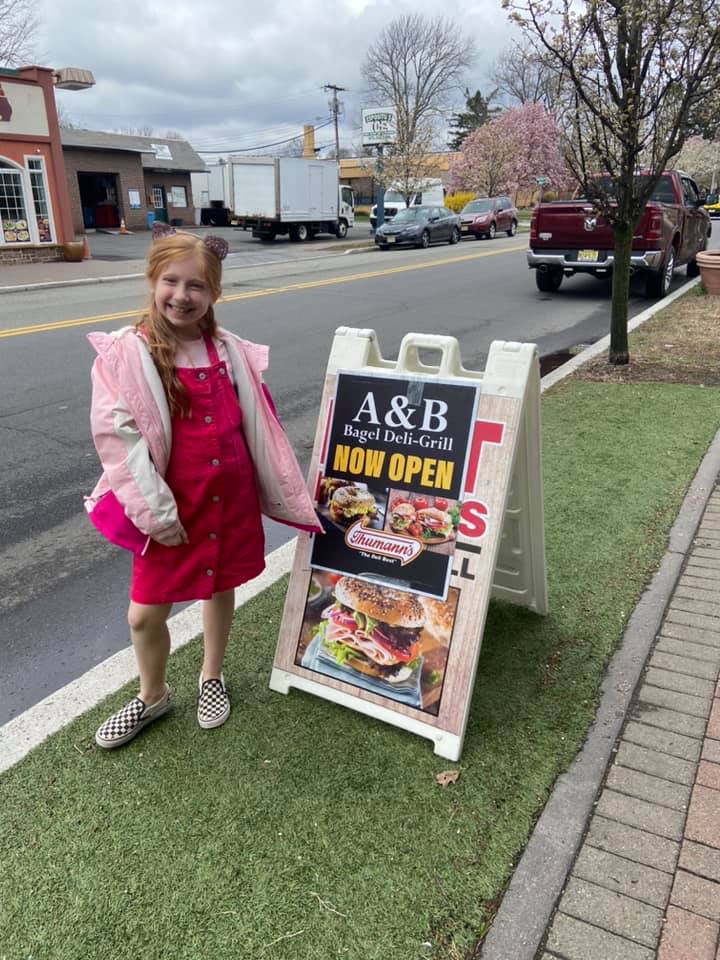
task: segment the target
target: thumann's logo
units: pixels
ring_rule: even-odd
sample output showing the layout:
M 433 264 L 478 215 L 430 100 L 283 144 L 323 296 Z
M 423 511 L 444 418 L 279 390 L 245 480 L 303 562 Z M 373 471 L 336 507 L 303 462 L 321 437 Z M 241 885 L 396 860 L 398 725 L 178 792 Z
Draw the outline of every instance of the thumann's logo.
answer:
M 9 122 L 12 116 L 12 107 L 4 92 L 2 85 L 0 85 L 0 121 Z
M 597 225 L 597 221 L 596 217 L 586 217 L 584 221 L 584 228 L 586 232 L 591 232 L 595 229 Z

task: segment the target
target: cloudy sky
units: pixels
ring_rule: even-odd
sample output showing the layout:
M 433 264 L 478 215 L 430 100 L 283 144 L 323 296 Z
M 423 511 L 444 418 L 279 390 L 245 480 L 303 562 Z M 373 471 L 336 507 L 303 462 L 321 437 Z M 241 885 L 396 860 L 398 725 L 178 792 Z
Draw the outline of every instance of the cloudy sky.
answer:
M 301 133 L 303 123 L 321 123 L 331 117 L 325 83 L 344 87 L 340 145 L 349 148 L 359 141 L 360 109 L 372 105 L 363 94 L 360 67 L 366 49 L 393 19 L 407 12 L 450 16 L 464 33 L 477 40 L 478 57 L 466 80 L 469 88 L 490 91 L 489 69 L 514 35 L 499 0 L 262 0 L 201 0 L 39 0 L 41 27 L 38 43 L 38 62 L 54 67 L 74 66 L 93 70 L 97 85 L 91 91 L 58 92 L 58 102 L 76 126 L 102 130 L 151 127 L 158 136 L 170 129 L 181 133 L 199 150 L 235 150 L 259 147 Z M 316 131 L 316 144 L 330 144 L 334 137 L 332 125 Z M 456 106 L 464 105 L 460 91 Z

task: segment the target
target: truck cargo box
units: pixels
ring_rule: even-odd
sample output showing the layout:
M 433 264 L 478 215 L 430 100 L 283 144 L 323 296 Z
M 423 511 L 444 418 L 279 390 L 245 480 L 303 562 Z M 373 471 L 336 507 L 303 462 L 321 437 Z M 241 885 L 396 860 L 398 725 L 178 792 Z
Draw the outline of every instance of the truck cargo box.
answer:
M 231 158 L 233 185 L 234 211 L 238 217 L 273 219 L 285 223 L 335 220 L 338 215 L 338 166 L 336 162 L 302 158 Z

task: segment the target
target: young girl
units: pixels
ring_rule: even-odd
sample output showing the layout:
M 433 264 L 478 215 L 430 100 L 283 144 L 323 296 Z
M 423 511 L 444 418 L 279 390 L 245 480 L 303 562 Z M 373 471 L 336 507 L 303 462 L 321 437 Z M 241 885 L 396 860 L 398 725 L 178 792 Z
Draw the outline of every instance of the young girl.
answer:
M 93 364 L 91 422 L 93 437 L 104 471 L 86 506 L 90 519 L 108 539 L 133 551 L 128 620 L 140 674 L 140 692 L 97 729 L 96 742 L 103 749 L 121 746 L 170 709 L 170 690 L 165 680 L 171 642 L 166 622 L 174 602 L 203 599 L 204 656 L 198 684 L 197 719 L 203 729 L 222 726 L 231 711 L 222 668 L 234 607 L 234 588 L 258 575 L 264 568 L 264 541 L 261 513 L 304 529 L 318 529 L 318 521 L 301 472 L 260 377 L 267 364 L 267 348 L 243 340 L 216 325 L 213 308 L 221 293 L 221 262 L 227 254 L 227 241 L 217 237 L 199 238 L 156 224 L 145 270 L 152 292 L 147 310 L 136 324 L 111 334 L 93 333 L 87 337 L 99 355 Z

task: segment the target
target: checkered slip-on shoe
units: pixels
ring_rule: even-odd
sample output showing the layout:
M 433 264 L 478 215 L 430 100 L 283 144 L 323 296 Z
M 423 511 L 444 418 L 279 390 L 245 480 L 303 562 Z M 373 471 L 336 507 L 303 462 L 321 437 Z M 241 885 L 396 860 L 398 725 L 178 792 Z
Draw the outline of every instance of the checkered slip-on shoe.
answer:
M 101 725 L 96 732 L 95 739 L 97 745 L 102 748 L 109 749 L 124 745 L 136 736 L 144 727 L 169 711 L 171 706 L 170 699 L 170 688 L 167 687 L 164 696 L 154 704 L 148 706 L 138 697 L 133 698 Z
M 204 729 L 210 729 L 221 726 L 227 719 L 230 713 L 230 703 L 226 690 L 223 676 L 203 681 L 202 674 L 199 679 L 199 690 L 197 710 L 197 717 L 200 727 Z

